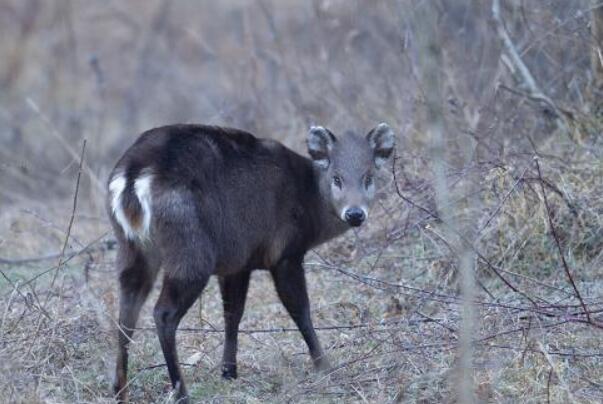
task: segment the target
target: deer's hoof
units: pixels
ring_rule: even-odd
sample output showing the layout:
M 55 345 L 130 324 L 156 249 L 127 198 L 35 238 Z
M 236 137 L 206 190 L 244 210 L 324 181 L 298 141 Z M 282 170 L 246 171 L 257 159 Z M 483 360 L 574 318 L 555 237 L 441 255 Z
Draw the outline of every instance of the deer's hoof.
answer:
M 224 364 L 222 370 L 222 377 L 226 380 L 233 380 L 237 378 L 237 370 L 236 365 L 230 364 Z
M 128 392 L 126 386 L 125 388 L 123 383 L 116 382 L 113 386 L 114 397 L 116 402 L 119 403 L 127 403 L 128 401 Z
M 175 399 L 175 403 L 180 404 L 188 404 L 190 403 L 190 399 L 187 390 L 184 385 L 181 381 L 178 381 L 174 387 L 174 391 L 176 395 Z
M 316 361 L 314 365 L 316 370 L 317 371 L 324 374 L 329 372 L 331 368 L 331 364 L 327 358 L 323 356 Z

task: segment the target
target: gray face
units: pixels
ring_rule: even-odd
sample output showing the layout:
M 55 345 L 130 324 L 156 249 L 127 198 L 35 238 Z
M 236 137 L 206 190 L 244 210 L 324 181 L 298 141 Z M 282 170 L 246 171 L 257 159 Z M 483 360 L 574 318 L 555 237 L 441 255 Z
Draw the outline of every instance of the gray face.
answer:
M 335 214 L 351 226 L 360 226 L 368 216 L 370 205 L 375 193 L 375 186 L 374 181 L 375 171 L 383 167 L 393 151 L 394 143 L 394 134 L 389 126 L 383 123 L 373 129 L 364 137 L 348 132 L 339 140 L 329 130 L 319 126 L 311 128 L 308 135 L 308 150 L 319 172 L 321 192 L 324 198 L 329 200 Z

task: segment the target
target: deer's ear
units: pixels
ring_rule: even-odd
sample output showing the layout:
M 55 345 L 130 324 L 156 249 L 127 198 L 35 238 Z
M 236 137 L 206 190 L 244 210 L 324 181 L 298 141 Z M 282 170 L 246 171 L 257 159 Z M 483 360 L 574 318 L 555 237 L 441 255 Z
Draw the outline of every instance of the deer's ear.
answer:
M 312 159 L 317 166 L 324 169 L 328 168 L 330 161 L 330 157 L 331 151 L 336 141 L 335 136 L 326 128 L 319 126 L 312 126 L 309 131 L 307 139 L 307 143 L 308 151 Z
M 395 142 L 395 136 L 392 129 L 386 123 L 381 123 L 367 134 L 366 138 L 373 151 L 374 161 L 376 167 L 381 168 L 392 154 Z

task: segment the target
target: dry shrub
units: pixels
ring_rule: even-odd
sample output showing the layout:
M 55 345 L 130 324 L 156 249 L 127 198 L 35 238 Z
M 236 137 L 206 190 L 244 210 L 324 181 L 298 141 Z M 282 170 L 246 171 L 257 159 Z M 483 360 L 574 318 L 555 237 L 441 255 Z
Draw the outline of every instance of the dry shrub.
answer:
M 417 76 L 417 53 L 412 26 L 415 2 L 314 1 L 208 2 L 185 1 L 117 2 L 102 5 L 28 0 L 2 2 L 0 11 L 0 127 L 0 271 L 0 360 L 4 376 L 0 382 L 2 402 L 109 402 L 114 350 L 112 338 L 117 304 L 114 247 L 103 207 L 104 182 L 114 160 L 142 129 L 174 122 L 199 122 L 237 126 L 279 140 L 302 152 L 307 126 L 318 122 L 339 132 L 349 127 L 365 130 L 384 120 L 400 130 L 397 154 L 368 225 L 307 254 L 306 264 L 314 316 L 322 341 L 335 366 L 328 375 L 313 374 L 303 341 L 278 301 L 266 272 L 254 272 L 240 339 L 240 379 L 232 383 L 219 379 L 222 309 L 214 279 L 199 304 L 185 317 L 177 340 L 193 399 L 208 402 L 454 402 L 458 380 L 458 328 L 461 320 L 457 255 L 434 197 L 433 159 L 426 133 L 425 98 Z M 600 343 L 603 304 L 601 274 L 603 165 L 600 158 L 603 121 L 595 114 L 596 94 L 589 91 L 591 42 L 587 1 L 548 0 L 537 3 L 503 2 L 502 14 L 527 66 L 569 123 L 567 134 L 558 127 L 550 107 L 529 97 L 519 75 L 510 66 L 492 24 L 489 2 L 454 1 L 435 5 L 440 23 L 446 120 L 447 177 L 459 227 L 474 229 L 476 236 L 471 245 L 477 261 L 477 323 L 474 358 L 475 395 L 481 402 L 601 402 L 603 361 Z M 154 331 L 149 302 L 145 307 L 131 350 L 132 399 L 139 402 L 164 401 L 170 397 L 166 371 Z M 58 257 L 70 218 L 81 140 L 88 140 L 78 206 L 64 257 Z M 587 317 L 566 273 L 570 272 L 591 317 Z M 471 208 L 466 189 L 475 189 L 480 209 Z M 468 159 L 463 153 L 466 142 L 476 142 L 475 154 Z M 560 245 L 552 236 L 551 221 Z

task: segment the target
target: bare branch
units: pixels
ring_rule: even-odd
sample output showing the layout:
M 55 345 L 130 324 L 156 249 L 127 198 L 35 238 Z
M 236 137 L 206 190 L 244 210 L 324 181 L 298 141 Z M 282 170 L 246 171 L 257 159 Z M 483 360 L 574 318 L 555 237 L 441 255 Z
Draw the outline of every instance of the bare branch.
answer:
M 565 258 L 557 232 L 553 221 L 546 191 L 542 182 L 542 175 L 537 156 L 534 159 L 539 178 L 541 179 L 541 183 L 540 183 L 546 209 L 551 234 L 553 237 L 559 253 L 560 258 L 562 262 L 564 270 L 571 285 L 574 290 L 576 298 L 578 299 L 584 311 L 588 323 L 595 324 L 590 315 L 590 313 L 577 287 Z
M 512 64 L 517 70 L 528 92 L 529 98 L 540 102 L 546 105 L 555 113 L 556 117 L 555 123 L 565 132 L 569 132 L 569 128 L 562 112 L 552 100 L 541 90 L 529 69 L 522 59 L 504 24 L 501 14 L 500 4 L 500 0 L 492 0 L 492 14 L 496 27 L 496 31 L 502 42 L 506 52 L 509 57 Z

